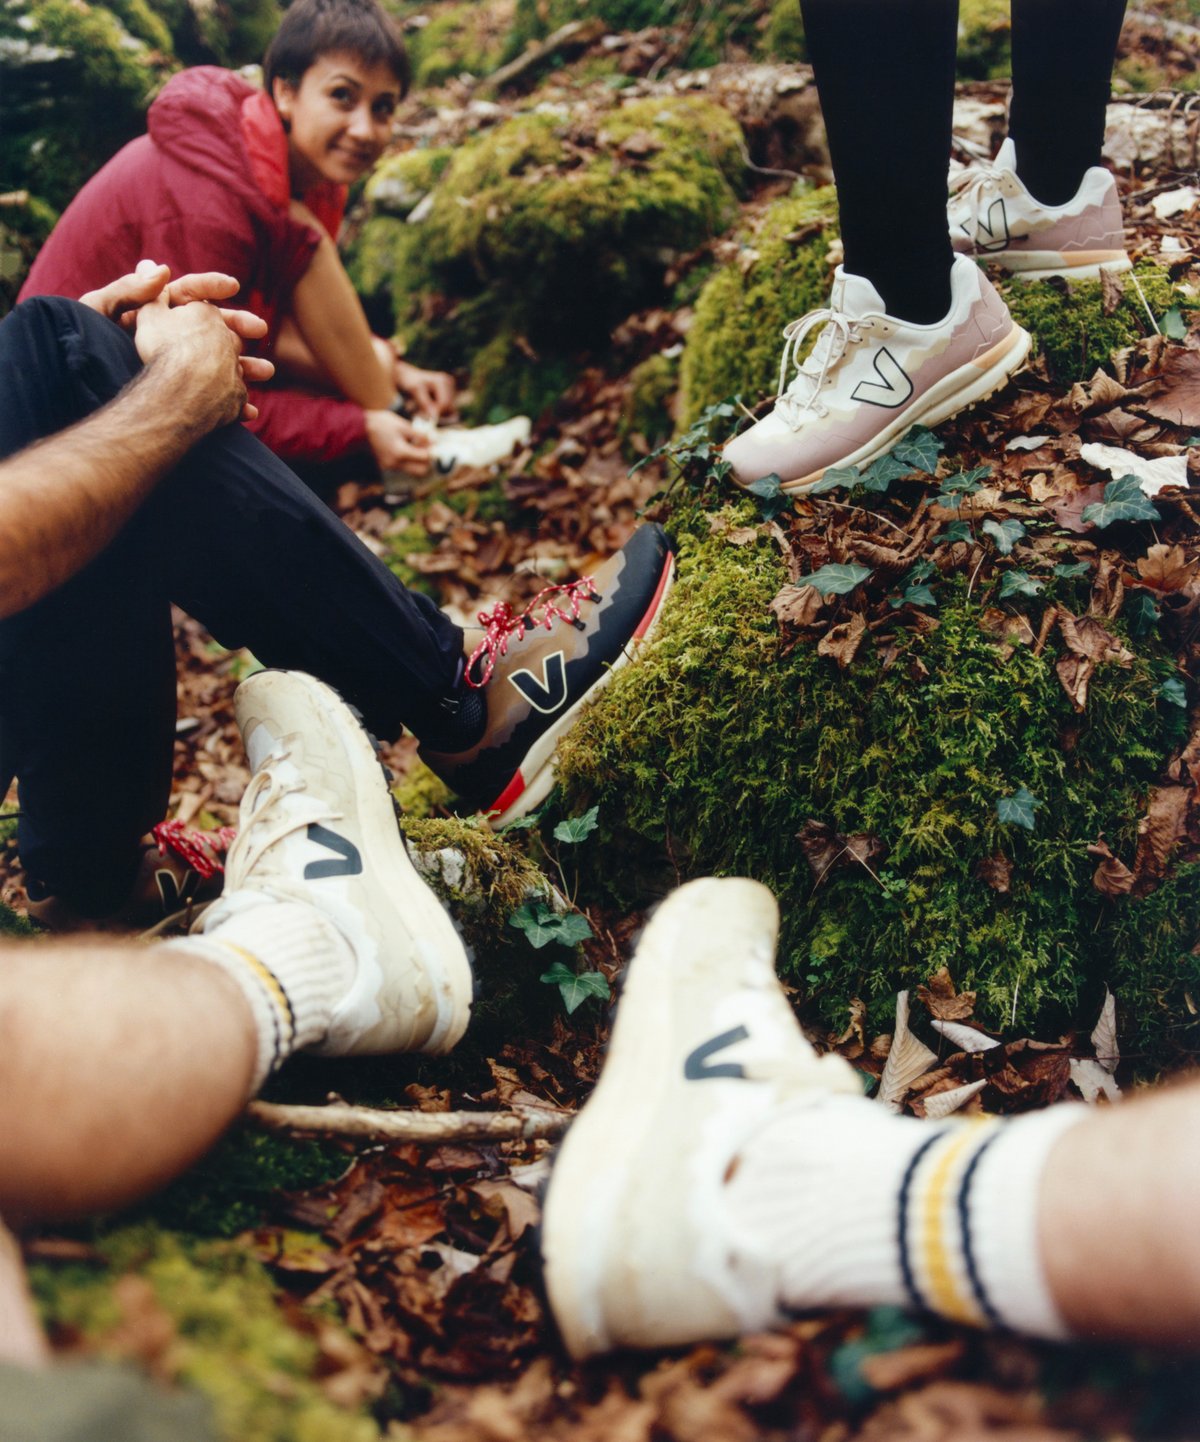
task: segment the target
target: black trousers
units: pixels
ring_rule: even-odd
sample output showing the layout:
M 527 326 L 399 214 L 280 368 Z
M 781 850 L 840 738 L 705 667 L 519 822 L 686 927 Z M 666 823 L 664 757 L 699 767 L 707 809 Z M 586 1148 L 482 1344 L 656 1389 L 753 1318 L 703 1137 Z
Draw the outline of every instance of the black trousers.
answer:
M 404 724 L 421 735 L 437 728 L 440 700 L 453 691 L 462 657 L 462 634 L 427 597 L 408 591 L 282 463 L 239 424 L 215 432 L 187 455 L 102 554 L 56 592 L 0 624 L 0 797 L 14 774 L 20 779 L 19 848 L 27 873 L 44 887 L 96 915 L 121 903 L 132 876 L 140 836 L 164 815 L 171 783 L 175 709 L 175 676 L 170 607 L 175 601 L 229 648 L 248 647 L 263 664 L 306 670 L 339 689 L 380 735 L 395 736 Z M 41 297 L 19 306 L 0 325 L 0 458 L 82 419 L 115 396 L 141 366 L 134 345 L 120 327 L 73 301 Z
M 949 310 L 952 251 L 946 223 L 946 181 L 951 138 L 959 0 L 800 0 L 806 41 L 823 112 L 838 195 L 846 269 L 873 281 L 890 313 L 918 323 L 936 323 Z M 1012 0 L 1012 95 L 1009 128 L 1022 181 L 1044 205 L 1063 204 L 1074 195 L 1087 168 L 1100 164 L 1112 67 L 1124 15 L 1125 0 Z

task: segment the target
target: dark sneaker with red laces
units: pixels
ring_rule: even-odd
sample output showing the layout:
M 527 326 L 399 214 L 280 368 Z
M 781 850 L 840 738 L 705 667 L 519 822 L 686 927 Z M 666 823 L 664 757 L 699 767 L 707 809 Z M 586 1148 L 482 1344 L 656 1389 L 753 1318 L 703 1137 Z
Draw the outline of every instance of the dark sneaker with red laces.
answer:
M 554 750 L 582 707 L 633 654 L 655 625 L 674 576 L 674 556 L 670 540 L 661 527 L 650 523 L 639 528 L 622 550 L 589 575 L 565 585 L 547 587 L 519 614 L 503 603 L 478 616 L 486 634 L 468 659 L 463 681 L 486 701 L 487 717 L 482 736 L 471 748 L 453 754 L 421 746 L 421 758 L 473 808 L 488 814 L 491 825 L 501 827 L 539 806 L 554 785 Z
M 193 912 L 220 896 L 224 879 L 224 855 L 236 834 L 234 828 L 222 827 L 212 831 L 193 830 L 174 819 L 157 824 L 142 843 L 138 870 L 127 898 L 118 909 L 99 918 L 81 913 L 65 898 L 43 890 L 32 879 L 27 881 L 27 914 L 46 929 L 58 933 L 88 930 L 121 932 L 156 929 L 176 919 L 182 927 L 190 924 Z

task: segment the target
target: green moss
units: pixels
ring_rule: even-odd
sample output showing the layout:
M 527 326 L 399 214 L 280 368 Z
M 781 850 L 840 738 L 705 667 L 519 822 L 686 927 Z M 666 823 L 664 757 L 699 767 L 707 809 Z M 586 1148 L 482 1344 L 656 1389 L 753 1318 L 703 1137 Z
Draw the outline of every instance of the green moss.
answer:
M 464 74 L 480 77 L 488 74 L 499 65 L 505 52 L 507 37 L 506 13 L 512 6 L 481 5 L 468 3 L 434 6 L 427 9 L 428 23 L 410 31 L 407 40 L 415 85 L 420 87 L 437 86 L 454 77 Z
M 431 193 L 429 212 L 419 224 L 403 223 L 377 206 L 351 251 L 352 273 L 376 307 L 388 303 L 415 361 L 432 365 L 470 368 L 478 416 L 497 408 L 538 413 L 571 376 L 570 360 L 576 353 L 604 342 L 613 323 L 656 295 L 671 255 L 694 248 L 737 216 L 736 186 L 743 170 L 741 129 L 723 110 L 702 99 L 683 97 L 636 101 L 602 115 L 588 133 L 551 113 L 519 114 L 456 150 Z
M 649 357 L 630 373 L 630 386 L 621 421 L 622 435 L 638 434 L 654 447 L 668 438 L 673 428 L 670 404 L 679 387 L 680 359 L 660 354 Z
M 121 146 L 142 130 L 145 107 L 174 64 L 173 56 L 159 52 L 166 30 L 141 0 L 128 0 L 129 8 L 120 11 L 134 28 L 154 37 L 148 44 L 124 24 L 116 9 L 69 0 L 17 0 L 0 10 L 0 37 L 8 46 L 0 89 L 0 131 L 5 137 L 0 153 L 0 191 L 27 189 L 55 209 L 62 209 L 85 180 Z
M 401 782 L 392 787 L 393 795 L 403 815 L 405 828 L 413 821 L 423 820 L 448 809 L 454 794 L 444 781 L 418 760 L 412 767 Z
M 451 161 L 454 151 L 446 146 L 413 149 L 385 157 L 374 170 L 364 189 L 364 198 L 375 214 L 395 216 L 404 220 L 422 199 L 435 187 Z
M 80 1330 L 101 1354 L 119 1355 L 121 1312 L 112 1288 L 113 1276 L 133 1272 L 148 1283 L 158 1304 L 174 1324 L 174 1334 L 157 1363 L 171 1381 L 199 1389 L 210 1398 L 221 1434 L 231 1442 L 327 1442 L 378 1442 L 378 1427 L 365 1413 L 334 1407 L 320 1390 L 321 1360 L 317 1339 L 287 1320 L 277 1304 L 275 1287 L 266 1269 L 248 1256 L 244 1245 L 220 1243 L 193 1244 L 147 1224 L 111 1233 L 97 1244 L 107 1270 L 34 1264 L 30 1278 L 45 1322 Z
M 808 59 L 799 0 L 773 0 L 760 43 L 760 51 L 766 58 L 789 62 Z
M 1125 1005 L 1145 1018 L 1146 1045 L 1165 1048 L 1167 1019 L 1185 1016 L 1184 990 L 1200 996 L 1194 908 L 1159 907 L 1154 981 L 1137 969 L 1125 907 L 1108 902 L 1093 888 L 1087 844 L 1103 832 L 1116 851 L 1130 854 L 1147 790 L 1161 771 L 1176 732 L 1156 701 L 1157 675 L 1149 659 L 1097 672 L 1083 727 L 1067 750 L 1060 735 L 1076 722 L 1056 675 L 1053 645 L 1040 656 L 1019 647 L 1005 661 L 978 625 L 980 598 L 968 601 L 960 584 L 938 611 L 940 627 L 927 637 L 898 629 L 899 655 L 888 668 L 870 651 L 843 672 L 804 641 L 783 658 L 768 603 L 786 579 L 773 542 L 735 548 L 708 534 L 702 516 L 682 539 L 680 573 L 656 642 L 642 662 L 620 673 L 563 744 L 559 773 L 572 810 L 598 803 L 604 835 L 591 852 L 591 882 L 622 905 L 645 897 L 647 875 L 660 879 L 665 856 L 685 874 L 751 874 L 774 888 L 785 915 L 780 960 L 826 1022 L 838 1022 L 851 996 L 867 998 L 882 1025 L 896 989 L 918 982 L 943 963 L 961 986 L 978 990 L 983 1020 L 1044 1036 L 1096 1001 L 1101 983 L 1124 966 Z M 879 838 L 887 852 L 874 868 L 839 869 L 816 881 L 795 839 L 809 819 Z M 1023 784 L 1045 803 L 1033 834 L 999 824 L 995 803 Z M 999 851 L 1014 864 L 1011 894 L 1000 897 L 975 875 L 981 861 Z M 730 516 L 743 525 L 754 514 L 744 501 Z
M 711 275 L 700 295 L 682 359 L 680 425 L 687 428 L 707 406 L 737 394 L 752 402 L 774 389 L 784 326 L 793 319 L 826 302 L 831 278 L 826 254 L 836 233 L 836 196 L 831 187 L 794 199 L 781 200 L 770 207 L 753 230 L 743 237 L 740 254 Z
M 302 1191 L 337 1177 L 345 1168 L 345 1152 L 330 1143 L 302 1141 L 241 1125 L 231 1130 L 199 1163 L 148 1202 L 141 1211 L 165 1226 L 205 1237 L 230 1237 L 262 1223 L 264 1214 L 280 1191 Z
M 35 934 L 35 928 L 24 918 L 20 916 L 4 904 L 0 902 L 0 937 L 27 937 Z
M 1125 295 L 1111 316 L 1104 313 L 1100 281 L 1084 281 L 1069 285 L 1052 281 L 1007 280 L 999 287 L 1015 319 L 1033 335 L 1036 347 L 1044 355 L 1051 379 L 1063 385 L 1090 378 L 1099 367 L 1106 365 L 1115 349 L 1136 343 L 1151 330 L 1137 287 L 1157 319 L 1182 299 L 1164 270 L 1148 261 L 1136 266 L 1134 278 L 1124 277 Z
M 1009 0 L 960 0 L 957 69 L 961 79 L 986 79 L 1011 75 L 1011 21 Z

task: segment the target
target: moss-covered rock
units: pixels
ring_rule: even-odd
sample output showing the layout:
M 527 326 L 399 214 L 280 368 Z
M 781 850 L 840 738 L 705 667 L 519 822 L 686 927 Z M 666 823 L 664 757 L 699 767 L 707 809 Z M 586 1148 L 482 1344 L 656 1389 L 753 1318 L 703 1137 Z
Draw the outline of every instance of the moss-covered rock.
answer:
M 832 278 L 827 252 L 836 234 L 836 194 L 831 186 L 803 196 L 774 203 L 743 238 L 738 254 L 711 275 L 700 294 L 682 358 L 680 424 L 687 428 L 707 406 L 738 394 L 751 404 L 773 389 L 776 382 L 783 326 L 826 301 Z
M 1129 855 L 1147 792 L 1179 739 L 1179 720 L 1156 694 L 1168 663 L 1146 650 L 1128 669 L 1101 667 L 1080 725 L 1057 677 L 1055 648 L 999 650 L 978 624 L 987 593 L 968 598 L 961 583 L 939 609 L 936 630 L 896 630 L 896 653 L 864 652 L 844 671 L 803 640 L 785 655 L 768 604 L 787 579 L 774 542 L 733 546 L 710 532 L 707 517 L 683 518 L 679 576 L 655 642 L 643 660 L 621 673 L 563 743 L 559 769 L 569 806 L 599 805 L 602 830 L 589 848 L 589 883 L 626 905 L 663 880 L 666 859 L 683 874 L 750 874 L 774 888 L 784 915 L 781 964 L 827 1023 L 839 1023 L 851 996 L 865 997 L 882 1025 L 895 992 L 946 964 L 960 986 L 978 990 L 983 1020 L 1044 1036 L 1095 1006 L 1104 980 L 1119 988 L 1124 1013 L 1139 1016 L 1142 1042 L 1160 1057 L 1189 1016 L 1183 994 L 1200 986 L 1200 894 L 1183 871 L 1169 884 L 1170 896 L 1113 903 L 1095 891 L 1087 844 L 1102 833 Z M 870 866 L 839 867 L 818 878 L 804 858 L 797 836 L 808 821 L 877 838 L 883 850 Z M 1023 785 L 1045 804 L 1032 833 L 999 822 L 996 803 Z M 985 859 L 999 854 L 1013 864 L 1011 889 L 1001 895 L 983 880 Z M 728 519 L 743 527 L 754 515 L 744 501 Z
M 1006 76 L 1011 73 L 1011 17 L 1009 0 L 959 0 L 958 74 L 961 79 L 986 79 Z
M 110 8 L 74 0 L 19 0 L 0 9 L 0 131 L 5 137 L 0 159 L 0 191 L 24 189 L 60 210 L 84 181 L 123 144 L 141 131 L 146 104 L 177 62 L 160 44 L 169 37 L 160 19 L 140 0 L 126 0 Z
M 505 54 L 515 15 L 513 0 L 498 4 L 479 4 L 471 2 L 426 7 L 423 17 L 426 23 L 408 30 L 406 40 L 416 86 L 438 86 L 453 77 L 465 74 L 477 77 L 486 75 L 497 67 Z
M 653 447 L 666 440 L 673 430 L 672 403 L 680 385 L 680 364 L 678 355 L 657 354 L 640 363 L 630 374 L 630 386 L 621 421 L 621 431 L 624 436 L 639 435 Z
M 101 1355 L 121 1356 L 138 1330 L 125 1321 L 114 1277 L 129 1277 L 128 1304 L 140 1307 L 143 1324 L 148 1306 L 159 1308 L 166 1322 L 162 1351 L 154 1358 L 158 1374 L 168 1381 L 197 1388 L 210 1398 L 221 1435 L 233 1442 L 379 1442 L 379 1428 L 364 1411 L 333 1406 L 321 1389 L 322 1361 L 316 1330 L 304 1331 L 281 1312 L 271 1277 L 241 1244 L 194 1243 L 148 1224 L 111 1232 L 96 1244 L 105 1267 L 34 1265 L 30 1272 L 34 1293 L 45 1323 L 80 1332 Z
M 636 101 L 587 122 L 554 113 L 519 114 L 456 150 L 434 186 L 416 225 L 386 212 L 388 186 L 395 191 L 428 161 L 408 160 L 381 182 L 386 193 L 351 249 L 352 270 L 377 309 L 388 303 L 416 361 L 443 366 L 471 366 L 478 415 L 491 413 L 499 397 L 516 406 L 512 383 L 532 360 L 548 367 L 538 391 L 566 376 L 562 360 L 602 340 L 613 323 L 653 295 L 671 255 L 695 247 L 730 224 L 736 214 L 736 186 L 743 170 L 741 129 L 721 108 L 701 99 L 685 97 Z
M 1065 385 L 1090 378 L 1098 368 L 1108 363 L 1113 351 L 1141 340 L 1152 329 L 1145 310 L 1147 305 L 1157 319 L 1182 299 L 1164 270 L 1149 261 L 1137 265 L 1133 279 L 1124 278 L 1125 294 L 1111 315 L 1105 315 L 1100 282 L 1023 281 L 1016 279 L 1001 282 L 1001 291 L 1015 319 L 1032 334 L 1036 348 L 1044 356 L 1051 379 Z

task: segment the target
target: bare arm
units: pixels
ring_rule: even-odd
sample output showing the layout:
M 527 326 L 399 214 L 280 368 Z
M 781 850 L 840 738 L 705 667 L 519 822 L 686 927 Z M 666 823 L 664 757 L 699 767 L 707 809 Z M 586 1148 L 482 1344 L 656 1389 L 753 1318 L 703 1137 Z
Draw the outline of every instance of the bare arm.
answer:
M 162 477 L 204 434 L 239 417 L 245 400 L 239 336 L 219 310 L 206 304 L 184 304 L 171 309 L 164 294 L 137 311 L 137 345 L 147 367 L 110 403 L 81 422 L 0 462 L 0 618 L 15 614 L 54 590 L 105 548 Z

